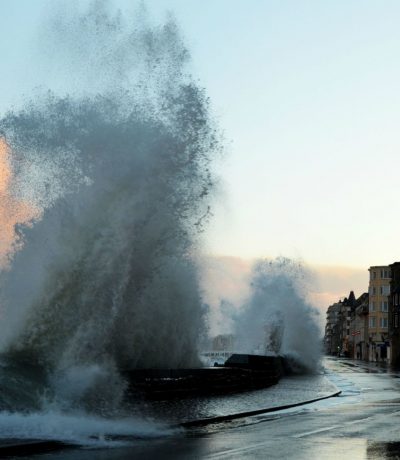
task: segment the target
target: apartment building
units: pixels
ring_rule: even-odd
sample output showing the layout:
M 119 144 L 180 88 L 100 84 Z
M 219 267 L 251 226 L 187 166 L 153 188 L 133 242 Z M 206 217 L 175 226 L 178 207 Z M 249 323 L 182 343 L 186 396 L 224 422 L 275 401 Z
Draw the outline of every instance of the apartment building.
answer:
M 326 353 L 332 355 L 337 355 L 341 350 L 341 344 L 339 340 L 339 315 L 341 308 L 342 302 L 340 301 L 329 306 L 327 311 L 326 318 L 325 334 L 324 338 L 325 348 Z
M 400 262 L 396 262 L 390 265 L 391 273 L 391 293 L 389 297 L 389 335 L 392 347 L 391 348 L 392 353 L 390 362 L 396 366 L 400 366 Z
M 357 300 L 357 305 L 352 315 L 350 325 L 350 335 L 353 342 L 353 354 L 352 358 L 354 359 L 369 360 L 369 332 L 368 325 L 369 303 L 369 293 L 363 293 Z
M 341 352 L 344 356 L 349 357 L 354 357 L 354 342 L 351 335 L 351 320 L 354 314 L 357 304 L 357 302 L 353 291 L 351 291 L 348 298 L 345 298 L 341 304 L 339 313 L 338 317 L 339 321 L 338 323 L 339 327 L 339 340 L 341 348 Z
M 390 362 L 390 354 L 388 321 L 389 301 L 390 290 L 391 272 L 390 266 L 372 266 L 368 269 L 370 274 L 369 281 L 369 304 L 368 327 L 369 332 L 368 355 L 369 361 L 386 361 Z

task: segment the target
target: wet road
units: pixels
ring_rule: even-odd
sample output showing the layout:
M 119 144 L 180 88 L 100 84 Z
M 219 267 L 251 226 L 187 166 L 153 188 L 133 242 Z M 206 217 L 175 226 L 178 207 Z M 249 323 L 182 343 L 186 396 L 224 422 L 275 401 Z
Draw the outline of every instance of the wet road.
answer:
M 73 450 L 49 454 L 42 458 L 51 459 L 114 459 L 240 459 L 365 459 L 400 458 L 400 373 L 374 365 L 358 364 L 353 361 L 341 359 L 327 359 L 327 375 L 343 392 L 342 396 L 300 408 L 240 420 L 200 429 L 183 431 L 175 436 L 157 440 L 142 440 L 129 447 L 104 450 Z

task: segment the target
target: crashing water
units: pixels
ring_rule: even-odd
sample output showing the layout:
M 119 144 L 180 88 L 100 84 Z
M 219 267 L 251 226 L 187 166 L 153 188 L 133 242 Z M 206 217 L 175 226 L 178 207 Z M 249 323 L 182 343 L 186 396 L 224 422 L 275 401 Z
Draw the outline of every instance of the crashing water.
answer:
M 311 306 L 307 299 L 306 293 L 310 274 L 301 263 L 287 258 L 280 257 L 273 260 L 266 259 L 257 261 L 252 268 L 247 298 L 236 308 L 233 304 L 225 303 L 225 314 L 229 319 L 231 330 L 237 338 L 235 347 L 242 352 L 263 354 L 268 353 L 278 354 L 284 356 L 292 371 L 301 373 L 306 372 L 314 373 L 319 370 L 322 353 L 322 339 L 319 324 L 319 313 L 317 309 Z
M 90 427 L 104 435 L 111 427 L 106 423 L 100 430 L 98 416 L 119 417 L 126 385 L 120 374 L 120 368 L 185 367 L 198 365 L 198 344 L 204 325 L 204 315 L 195 260 L 199 235 L 210 214 L 210 194 L 215 186 L 210 163 L 220 149 L 218 135 L 210 117 L 207 96 L 187 71 L 188 56 L 175 21 L 169 18 L 162 26 L 152 26 L 142 10 L 132 22 L 119 13 L 113 14 L 105 1 L 95 1 L 83 12 L 73 8 L 53 11 L 41 35 L 47 58 L 37 57 L 40 64 L 49 59 L 49 88 L 38 89 L 20 110 L 10 110 L 0 121 L 0 136 L 7 145 L 12 179 L 6 199 L 28 204 L 33 211 L 24 222 L 19 222 L 7 256 L 9 262 L 0 274 L 1 292 L 0 343 L 3 357 L 3 409 L 8 412 L 0 413 L 0 437 L 50 436 L 40 428 L 47 420 L 60 428 L 58 433 L 82 425 L 82 437 L 90 440 Z M 138 434 L 138 423 L 120 421 L 124 434 Z M 139 433 L 155 431 L 141 426 Z M 75 423 L 74 417 L 83 418 L 81 423 Z M 24 408 L 27 414 L 14 413 Z M 17 381 L 18 395 L 13 392 Z
M 0 120 L 0 179 L 8 179 L 5 191 L 0 187 L 0 211 L 9 217 L 11 208 L 13 225 L 7 229 L 7 241 L 0 241 L 0 259 L 3 269 L 0 273 L 0 438 L 56 439 L 88 445 L 119 445 L 116 437 L 149 437 L 170 434 L 172 430 L 143 421 L 126 399 L 126 383 L 119 372 L 125 368 L 188 367 L 199 365 L 198 346 L 206 325 L 196 260 L 200 234 L 210 215 L 210 199 L 216 183 L 211 170 L 213 158 L 220 153 L 221 141 L 209 111 L 208 98 L 188 71 L 189 56 L 173 18 L 158 26 L 152 25 L 142 9 L 132 18 L 113 12 L 106 1 L 93 1 L 84 11 L 59 1 L 40 30 L 41 50 L 33 73 L 43 73 L 43 87 L 34 90 L 21 108 L 8 111 Z M 254 272 L 251 296 L 231 322 L 241 340 L 241 351 L 251 352 L 263 342 L 266 349 L 294 356 L 310 369 L 318 360 L 318 335 L 311 310 L 298 290 L 298 277 L 292 263 L 273 263 L 259 263 Z M 265 323 L 279 325 L 272 329 L 265 344 Z

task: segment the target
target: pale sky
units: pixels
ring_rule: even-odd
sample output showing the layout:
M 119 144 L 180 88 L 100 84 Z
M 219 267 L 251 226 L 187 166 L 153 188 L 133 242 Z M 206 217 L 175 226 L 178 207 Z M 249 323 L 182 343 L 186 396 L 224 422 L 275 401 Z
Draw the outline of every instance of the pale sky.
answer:
M 210 250 L 220 254 L 242 256 L 298 256 L 310 263 L 367 267 L 374 264 L 386 264 L 398 259 L 398 233 L 400 218 L 396 216 L 400 194 L 398 171 L 400 167 L 400 139 L 398 126 L 400 119 L 400 3 L 396 1 L 353 1 L 251 0 L 148 1 L 153 10 L 168 6 L 174 10 L 190 45 L 196 70 L 208 91 L 227 138 L 233 143 L 222 169 L 226 192 L 208 237 Z
M 171 10 L 177 18 L 192 56 L 192 69 L 210 97 L 213 111 L 227 140 L 226 158 L 218 166 L 224 190 L 215 208 L 213 221 L 206 235 L 206 249 L 209 253 L 244 258 L 282 255 L 302 258 L 306 263 L 355 267 L 366 270 L 370 265 L 388 264 L 400 259 L 398 244 L 400 183 L 397 179 L 400 168 L 400 27 L 400 1 L 368 0 L 146 0 L 149 11 L 157 21 L 162 18 L 166 10 Z M 2 57 L 0 111 L 4 111 L 18 96 L 29 88 L 26 65 L 26 51 L 48 0 L 1 0 L 0 52 Z M 125 7 L 138 3 L 130 0 L 114 0 L 115 4 Z

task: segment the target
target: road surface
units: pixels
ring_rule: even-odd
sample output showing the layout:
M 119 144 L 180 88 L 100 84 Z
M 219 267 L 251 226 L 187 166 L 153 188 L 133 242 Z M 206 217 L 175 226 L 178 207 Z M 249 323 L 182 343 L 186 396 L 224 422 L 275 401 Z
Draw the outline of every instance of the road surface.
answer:
M 98 450 L 73 449 L 45 455 L 46 460 L 51 459 L 74 460 L 78 459 L 87 460 L 95 458 L 100 460 L 145 459 L 328 459 L 400 459 L 400 373 L 374 364 L 360 363 L 351 360 L 330 358 L 325 361 L 328 376 L 343 392 L 340 397 L 286 411 L 251 417 L 217 425 L 183 431 L 172 437 L 155 440 L 139 440 L 129 447 Z

